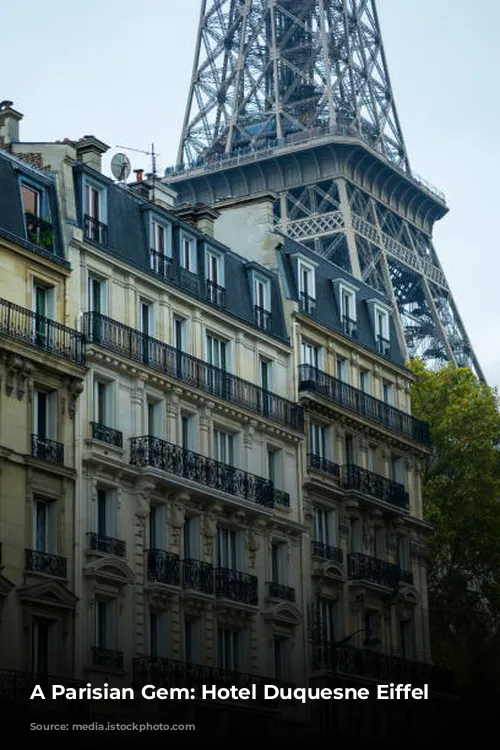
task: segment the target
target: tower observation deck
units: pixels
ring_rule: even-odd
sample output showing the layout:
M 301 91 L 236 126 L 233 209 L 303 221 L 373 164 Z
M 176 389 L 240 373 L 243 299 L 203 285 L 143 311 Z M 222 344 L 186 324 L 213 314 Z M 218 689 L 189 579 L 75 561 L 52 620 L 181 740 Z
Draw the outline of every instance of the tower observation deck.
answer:
M 444 195 L 412 171 L 394 102 L 374 0 L 202 0 L 194 66 L 176 167 L 166 170 L 166 178 L 184 202 L 213 204 L 263 193 L 275 193 L 275 229 L 331 260 L 388 296 L 398 315 L 400 336 L 408 357 L 420 357 L 434 367 L 450 361 L 459 366 L 470 366 L 480 378 L 484 377 L 455 304 L 432 241 L 433 224 L 448 212 Z

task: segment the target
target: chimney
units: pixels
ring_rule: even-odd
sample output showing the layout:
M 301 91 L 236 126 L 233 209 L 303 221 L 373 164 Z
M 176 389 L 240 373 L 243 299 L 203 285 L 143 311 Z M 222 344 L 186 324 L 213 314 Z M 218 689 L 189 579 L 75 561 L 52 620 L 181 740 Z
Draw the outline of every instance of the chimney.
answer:
M 220 212 L 203 204 L 198 204 L 194 206 L 189 205 L 175 211 L 175 215 L 182 220 L 195 226 L 201 232 L 211 237 L 214 237 L 214 223 L 220 215 Z
M 143 181 L 143 176 L 144 170 L 142 169 L 138 169 L 134 170 L 134 172 L 136 175 L 136 182 L 139 183 Z
M 5 146 L 19 141 L 19 123 L 23 118 L 22 114 L 13 109 L 13 102 L 8 100 L 0 101 L 0 146 L 4 145 Z
M 108 151 L 110 147 L 92 135 L 87 135 L 76 142 L 77 160 L 86 165 L 99 172 L 102 172 L 102 155 Z

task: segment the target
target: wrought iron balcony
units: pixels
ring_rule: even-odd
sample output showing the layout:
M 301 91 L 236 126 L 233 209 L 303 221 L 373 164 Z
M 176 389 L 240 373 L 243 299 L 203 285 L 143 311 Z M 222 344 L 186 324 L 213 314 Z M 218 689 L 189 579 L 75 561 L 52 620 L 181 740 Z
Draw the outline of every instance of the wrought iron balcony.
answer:
M 283 490 L 274 489 L 274 498 L 275 504 L 283 507 L 290 508 L 290 497 L 289 493 L 282 491 Z
M 89 341 L 121 355 L 133 361 L 141 362 L 150 368 L 179 380 L 188 385 L 232 403 L 295 430 L 303 432 L 304 428 L 303 410 L 301 406 L 249 382 L 183 352 L 98 313 L 91 312 L 84 314 L 84 329 Z
M 182 576 L 183 588 L 197 591 L 209 595 L 214 595 L 214 573 L 213 566 L 208 563 L 193 559 L 184 559 L 182 563 Z
M 0 335 L 5 336 L 49 353 L 69 360 L 74 363 L 81 365 L 85 365 L 85 339 L 82 333 L 63 325 L 4 299 L 0 299 Z
M 256 576 L 245 574 L 228 568 L 220 567 L 215 569 L 215 593 L 216 597 L 254 606 L 258 605 L 258 580 Z
M 31 442 L 32 451 L 32 457 L 57 465 L 64 465 L 64 446 L 59 442 L 40 437 L 33 434 Z
M 86 686 L 86 682 L 61 676 L 57 676 L 21 671 L 0 669 L 0 701 L 24 701 L 29 702 L 35 686 L 39 685 L 46 696 L 50 694 L 53 685 L 63 685 L 67 688 L 73 688 L 78 689 Z M 89 702 L 85 699 L 83 702 L 87 707 Z M 77 699 L 74 704 L 81 703 Z
M 329 474 L 334 477 L 340 477 L 340 467 L 335 463 L 323 457 L 316 454 L 308 453 L 308 464 L 309 468 L 315 469 L 324 473 Z
M 343 550 L 340 548 L 334 547 L 322 542 L 316 541 L 311 541 L 311 556 L 317 557 L 342 564 L 343 562 Z
M 174 275 L 173 268 L 173 262 L 171 258 L 160 252 L 150 248 L 150 266 L 152 271 L 159 276 L 164 279 L 172 280 Z
M 46 575 L 66 579 L 67 563 L 66 558 L 44 552 L 27 549 L 25 551 L 25 570 L 33 572 L 42 573 Z
M 255 305 L 254 309 L 255 311 L 255 325 L 265 331 L 269 331 L 271 328 L 272 320 L 272 316 L 270 311 L 260 306 Z
M 180 563 L 179 556 L 173 553 L 157 549 L 151 549 L 146 551 L 147 559 L 147 577 L 149 582 L 155 582 L 178 587 L 180 586 Z
M 238 689 L 249 688 L 255 684 L 257 688 L 257 701 L 268 706 L 273 704 L 268 700 L 264 702 L 264 685 L 269 684 L 286 686 L 282 683 L 270 678 L 191 663 L 178 661 L 160 657 L 141 657 L 133 660 L 133 684 L 136 689 L 142 687 L 147 684 L 151 684 L 158 688 L 162 687 L 194 689 L 199 696 L 203 685 L 215 685 L 218 689 L 223 688 L 237 687 Z
M 206 299 L 211 303 L 221 308 L 225 308 L 226 304 L 226 292 L 225 288 L 218 285 L 214 282 L 207 279 L 206 282 Z
M 409 495 L 405 490 L 404 485 L 355 465 L 352 464 L 341 467 L 341 479 L 342 485 L 345 490 L 352 490 L 370 496 L 401 509 L 408 509 L 409 505 Z
M 54 252 L 54 231 L 52 223 L 42 219 L 29 212 L 25 212 L 25 221 L 28 241 L 48 252 Z
M 410 683 L 416 685 L 428 684 L 433 691 L 454 694 L 454 673 L 424 662 L 418 662 L 384 654 L 374 650 L 358 648 L 350 645 L 337 645 L 333 642 L 324 640 L 313 642 L 313 669 L 325 669 L 332 672 L 351 676 L 372 679 L 385 683 L 393 682 L 403 684 Z
M 316 304 L 316 298 L 312 297 L 304 292 L 301 292 L 299 296 L 299 303 L 301 312 L 311 315 L 315 314 Z
M 342 329 L 344 334 L 352 338 L 358 338 L 358 330 L 357 321 L 345 315 L 342 318 Z
M 220 491 L 270 509 L 274 508 L 275 500 L 275 490 L 270 480 L 254 475 L 242 470 L 188 450 L 155 437 L 146 436 L 131 439 L 131 465 L 139 467 L 151 467 Z
M 391 350 L 390 340 L 385 338 L 380 335 L 377 335 L 376 340 L 376 345 L 378 353 L 385 357 L 389 357 Z
M 104 246 L 108 246 L 108 229 L 107 225 L 85 214 L 84 219 L 84 238 L 98 244 Z
M 350 580 L 364 580 L 393 589 L 396 589 L 401 580 L 402 569 L 396 564 L 387 562 L 371 556 L 361 553 L 352 553 L 348 555 L 348 576 Z
M 100 552 L 123 558 L 126 557 L 126 545 L 125 541 L 120 540 L 92 532 L 87 533 L 88 545 L 89 550 Z
M 381 425 L 416 442 L 430 446 L 430 440 L 428 424 L 419 420 L 412 416 L 341 381 L 310 365 L 299 365 L 299 392 L 307 391 L 318 394 L 350 411 Z
M 93 661 L 93 665 L 107 669 L 123 670 L 123 653 L 124 652 L 97 647 L 92 647 Z
M 119 448 L 123 448 L 123 436 L 122 432 L 95 422 L 91 422 L 92 438 L 101 441 Z
M 294 603 L 296 599 L 294 588 L 277 583 L 273 582 L 267 582 L 266 584 L 269 598 L 277 599 Z

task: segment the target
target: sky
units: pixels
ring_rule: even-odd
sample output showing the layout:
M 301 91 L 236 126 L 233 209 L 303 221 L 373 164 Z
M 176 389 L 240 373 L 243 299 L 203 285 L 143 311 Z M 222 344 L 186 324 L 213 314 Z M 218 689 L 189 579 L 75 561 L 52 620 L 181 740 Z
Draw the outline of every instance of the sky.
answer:
M 500 257 L 497 227 L 500 173 L 500 126 L 498 29 L 500 25 L 500 4 L 495 0 L 378 0 L 377 7 L 395 100 L 412 169 L 445 192 L 450 212 L 434 227 L 435 246 L 461 316 L 489 385 L 500 386 Z M 201 0 L 86 0 L 85 6 L 66 0 L 23 0 L 21 23 L 19 3 L 5 3 L 2 12 L 0 99 L 9 99 L 24 116 L 20 135 L 22 141 L 50 141 L 92 134 L 111 146 L 106 165 L 113 154 L 128 148 L 149 151 L 154 142 L 160 172 L 175 163 L 191 76 Z M 127 150 L 133 168 L 151 169 L 149 156 Z

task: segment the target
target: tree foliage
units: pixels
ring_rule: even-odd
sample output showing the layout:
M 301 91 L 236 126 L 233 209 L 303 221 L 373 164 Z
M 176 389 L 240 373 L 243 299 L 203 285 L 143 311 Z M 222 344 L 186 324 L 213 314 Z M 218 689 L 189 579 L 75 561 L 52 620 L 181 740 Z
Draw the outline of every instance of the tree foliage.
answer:
M 433 523 L 434 529 L 430 537 L 430 561 L 428 574 L 429 602 L 433 656 L 436 662 L 455 671 L 465 686 L 481 665 L 500 653 L 500 419 L 498 396 L 496 391 L 478 380 L 470 369 L 447 366 L 436 372 L 428 369 L 418 360 L 410 364 L 416 378 L 412 393 L 413 414 L 429 423 L 433 450 L 423 478 L 424 511 L 427 519 Z

